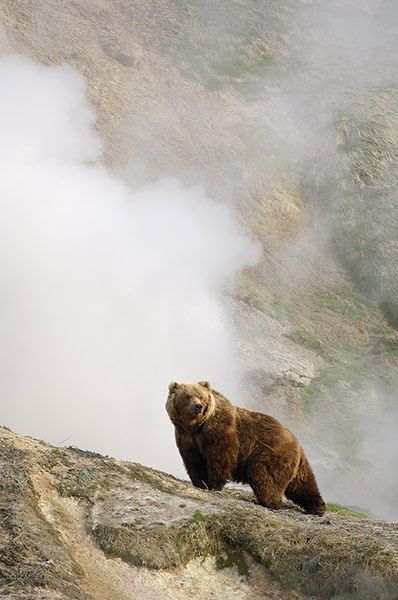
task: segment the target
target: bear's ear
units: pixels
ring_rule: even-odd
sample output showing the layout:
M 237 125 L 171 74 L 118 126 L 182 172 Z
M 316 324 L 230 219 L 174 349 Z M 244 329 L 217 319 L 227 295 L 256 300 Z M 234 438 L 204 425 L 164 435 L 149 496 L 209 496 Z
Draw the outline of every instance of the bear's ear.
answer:
M 209 382 L 207 381 L 200 381 L 199 384 L 200 385 L 203 387 L 204 387 L 210 391 L 211 391 L 211 386 Z
M 179 384 L 175 381 L 171 381 L 168 387 L 168 388 L 170 392 L 174 391 L 178 386 Z

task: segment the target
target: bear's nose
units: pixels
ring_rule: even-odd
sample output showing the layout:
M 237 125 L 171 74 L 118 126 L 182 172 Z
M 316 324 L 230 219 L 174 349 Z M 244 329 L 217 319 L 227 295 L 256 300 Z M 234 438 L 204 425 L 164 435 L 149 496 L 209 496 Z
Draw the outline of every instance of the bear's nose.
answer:
M 194 409 L 196 414 L 202 413 L 201 412 L 203 407 L 202 406 L 200 403 L 196 403 L 198 404 L 195 404 L 195 408 Z

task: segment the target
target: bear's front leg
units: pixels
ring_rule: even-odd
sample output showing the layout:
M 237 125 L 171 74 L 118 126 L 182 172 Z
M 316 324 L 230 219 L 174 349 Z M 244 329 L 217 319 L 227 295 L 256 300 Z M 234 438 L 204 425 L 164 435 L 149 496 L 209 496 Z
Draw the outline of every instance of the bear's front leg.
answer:
M 183 457 L 184 465 L 193 485 L 198 488 L 204 489 L 208 489 L 208 480 L 205 462 L 199 457 L 191 455 Z
M 199 453 L 197 446 L 193 444 L 190 436 L 188 436 L 176 428 L 175 433 L 176 442 L 186 470 L 194 486 L 203 489 L 207 489 L 208 487 L 206 463 L 204 459 Z
M 238 457 L 238 440 L 236 434 L 231 429 L 231 432 L 225 432 L 220 436 L 215 435 L 210 437 L 204 445 L 207 463 L 207 470 L 208 488 L 211 490 L 221 490 L 227 482 L 231 480 L 235 469 Z

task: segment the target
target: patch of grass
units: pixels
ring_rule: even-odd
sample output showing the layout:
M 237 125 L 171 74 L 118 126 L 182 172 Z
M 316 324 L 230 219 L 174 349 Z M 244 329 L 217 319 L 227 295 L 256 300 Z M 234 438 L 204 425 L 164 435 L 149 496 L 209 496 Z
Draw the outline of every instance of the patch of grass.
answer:
M 301 329 L 294 332 L 288 336 L 292 341 L 301 345 L 309 349 L 316 351 L 320 351 L 322 348 L 322 344 L 314 334 L 306 329 Z
M 382 354 L 391 356 L 398 357 L 398 337 L 396 336 L 393 337 L 388 335 L 389 332 L 387 332 L 387 335 L 381 337 L 375 341 L 372 348 L 372 352 L 375 354 Z
M 61 464 L 62 464 L 63 460 L 63 450 L 59 448 L 52 448 L 50 451 L 45 453 L 42 458 L 41 463 L 44 467 L 50 471 Z
M 110 457 L 103 455 L 102 455 L 96 452 L 91 451 L 87 450 L 83 450 L 79 448 L 72 446 L 68 446 L 67 450 L 68 450 L 80 457 L 89 458 L 106 459 Z
M 392 299 L 384 301 L 379 305 L 383 313 L 390 325 L 397 329 L 398 329 L 398 299 Z
M 394 355 L 392 356 L 398 357 L 398 341 L 396 341 L 385 345 L 383 349 L 383 351 L 387 354 Z
M 292 313 L 292 309 L 291 308 L 284 300 L 280 299 L 277 298 L 271 302 L 271 306 L 272 306 L 276 313 L 278 318 L 282 321 L 287 320 Z
M 234 290 L 234 297 L 248 305 L 261 311 L 266 310 L 266 304 L 263 291 L 256 278 L 255 273 L 251 270 L 247 269 L 241 273 L 237 290 Z
M 331 366 L 318 376 L 302 389 L 301 396 L 306 410 L 310 410 L 331 397 L 337 399 L 346 396 L 345 387 L 361 389 L 366 383 L 369 374 L 368 369 L 368 363 L 367 359 L 346 347 L 346 351 Z
M 337 503 L 327 503 L 326 508 L 328 512 L 332 512 L 340 515 L 348 517 L 363 518 L 369 518 L 367 514 L 344 506 Z
M 398 582 L 398 558 L 392 547 L 389 551 L 378 538 L 377 532 L 373 535 L 361 531 L 360 525 L 346 525 L 344 529 L 332 530 L 323 525 L 309 529 L 304 525 L 283 522 L 264 516 L 249 514 L 236 514 L 225 520 L 221 533 L 224 539 L 233 547 L 243 548 L 251 553 L 253 557 L 266 567 L 270 574 L 286 586 L 316 597 L 326 598 L 360 592 L 362 580 L 372 581 L 372 595 L 361 595 L 364 600 L 373 600 L 390 597 L 384 596 L 385 586 L 392 590 Z
M 355 290 L 350 290 L 348 295 L 354 303 L 358 306 L 363 308 L 364 307 L 368 308 L 370 310 L 374 309 L 377 305 L 376 302 L 359 292 Z
M 194 513 L 192 518 L 194 522 L 199 523 L 203 522 L 206 519 L 202 512 L 200 510 L 196 510 Z
M 239 90 L 244 90 L 246 86 L 254 83 L 262 78 L 267 73 L 274 63 L 274 59 L 270 53 L 264 40 L 254 31 L 249 31 L 247 34 L 225 58 L 221 58 L 205 66 L 203 66 L 206 72 L 204 74 L 207 87 L 212 90 L 222 89 L 226 85 L 230 85 Z
M 330 340 L 328 343 L 328 348 L 329 352 L 334 351 L 337 355 L 341 361 L 348 362 L 355 361 L 358 357 L 358 348 L 344 341 L 339 340 Z
M 77 470 L 71 470 L 62 478 L 58 484 L 58 490 L 61 496 L 68 497 L 74 497 L 78 498 L 89 499 L 100 485 L 100 479 L 94 476 L 94 470 L 82 468 Z
M 366 311 L 364 307 L 355 301 L 353 297 L 344 297 L 332 293 L 322 292 L 317 294 L 318 303 L 321 305 L 326 307 L 336 313 L 342 315 L 348 319 L 355 321 L 359 320 L 364 317 Z
M 236 80 L 249 77 L 261 77 L 273 63 L 273 59 L 262 40 L 257 38 L 245 49 L 240 48 L 227 60 L 216 63 L 213 67 L 213 72 L 218 76 Z
M 198 556 L 216 555 L 220 547 L 220 539 L 209 526 L 211 520 L 197 509 L 191 518 L 177 525 L 154 524 L 150 526 L 128 525 L 123 525 L 115 527 L 99 524 L 93 529 L 93 534 L 102 550 L 109 556 L 118 557 L 134 565 L 157 569 L 173 568 L 185 563 Z
M 168 527 L 159 525 L 144 529 L 131 524 L 115 527 L 97 524 L 92 532 L 99 546 L 107 556 L 120 558 L 125 561 L 137 566 L 144 566 L 154 569 L 172 568 L 181 564 L 180 550 L 177 539 L 178 530 L 172 526 Z

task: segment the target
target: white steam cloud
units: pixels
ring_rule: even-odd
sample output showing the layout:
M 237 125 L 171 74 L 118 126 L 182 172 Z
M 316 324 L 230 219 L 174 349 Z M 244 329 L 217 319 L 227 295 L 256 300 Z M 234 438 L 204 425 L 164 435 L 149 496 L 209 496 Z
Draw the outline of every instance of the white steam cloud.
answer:
M 0 165 L 0 274 L 1 278 L 0 347 L 0 390 L 2 399 L 1 422 L 18 430 L 58 444 L 69 437 L 68 443 L 135 460 L 176 472 L 182 471 L 164 406 L 169 379 L 191 380 L 208 378 L 228 393 L 238 384 L 239 375 L 234 356 L 234 346 L 216 294 L 242 267 L 256 263 L 260 248 L 241 233 L 228 210 L 205 196 L 199 188 L 185 189 L 177 180 L 165 180 L 134 193 L 125 184 L 100 165 L 101 143 L 94 129 L 95 114 L 85 99 L 85 80 L 70 67 L 47 67 L 15 56 L 0 60 Z

